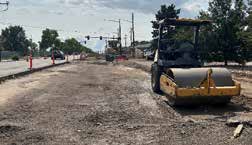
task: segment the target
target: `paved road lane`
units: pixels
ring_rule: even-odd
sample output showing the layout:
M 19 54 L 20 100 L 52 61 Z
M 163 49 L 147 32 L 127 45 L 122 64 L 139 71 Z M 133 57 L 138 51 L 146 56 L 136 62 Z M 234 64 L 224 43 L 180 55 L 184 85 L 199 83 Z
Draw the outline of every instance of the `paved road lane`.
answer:
M 20 61 L 16 61 L 4 62 L 0 62 L 0 77 L 6 76 L 17 73 L 25 71 L 29 69 L 29 62 L 26 61 L 26 60 L 22 60 Z M 38 68 L 50 65 L 52 64 L 52 60 L 50 58 L 46 59 L 41 58 L 39 59 L 34 59 L 33 62 L 33 68 Z M 67 60 L 55 60 L 55 62 L 56 64 L 63 63 Z

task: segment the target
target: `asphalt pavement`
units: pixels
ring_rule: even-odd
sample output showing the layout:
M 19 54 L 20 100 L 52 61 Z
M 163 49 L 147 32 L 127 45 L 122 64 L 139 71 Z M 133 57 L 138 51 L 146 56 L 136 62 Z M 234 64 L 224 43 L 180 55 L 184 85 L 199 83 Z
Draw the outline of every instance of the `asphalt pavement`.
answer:
M 19 61 L 6 61 L 0 62 L 0 77 L 2 77 L 18 73 L 23 72 L 29 70 L 29 60 L 28 62 L 25 60 L 21 60 Z M 45 58 L 41 58 L 37 59 L 33 59 L 33 69 L 47 66 L 52 65 L 52 60 L 50 58 L 44 59 Z M 55 64 L 58 64 L 66 62 L 66 60 L 55 60 Z

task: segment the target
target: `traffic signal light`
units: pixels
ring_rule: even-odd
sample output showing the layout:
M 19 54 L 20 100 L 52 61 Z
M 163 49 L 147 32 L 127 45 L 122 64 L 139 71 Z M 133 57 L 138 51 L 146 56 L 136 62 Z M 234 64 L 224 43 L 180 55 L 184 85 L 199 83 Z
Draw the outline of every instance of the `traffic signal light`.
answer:
M 84 41 L 84 44 L 87 44 L 87 41 Z
M 90 40 L 90 36 L 86 36 L 87 40 Z
M 102 38 L 104 37 L 100 36 L 100 40 L 104 39 Z

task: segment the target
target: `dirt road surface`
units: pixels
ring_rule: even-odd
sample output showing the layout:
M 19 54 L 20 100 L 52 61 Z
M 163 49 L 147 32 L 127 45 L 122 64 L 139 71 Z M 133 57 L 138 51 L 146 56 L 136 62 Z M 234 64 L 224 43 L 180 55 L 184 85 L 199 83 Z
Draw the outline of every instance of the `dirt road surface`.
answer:
M 230 117 L 245 113 L 249 114 L 251 110 L 251 100 L 245 96 L 242 98 L 234 98 L 231 104 L 225 107 L 207 106 L 192 108 L 172 108 L 166 104 L 165 97 L 152 93 L 150 86 L 150 74 L 141 70 L 119 65 L 100 63 L 91 63 L 81 62 L 50 69 L 30 75 L 26 77 L 6 82 L 0 85 L 0 145 L 25 145 L 32 144 L 65 145 L 97 144 L 100 145 L 111 144 L 115 145 L 120 144 L 152 144 L 186 145 L 190 144 L 207 145 L 211 144 L 214 145 L 230 144 L 237 145 L 241 144 L 248 145 L 252 144 L 252 131 L 251 127 L 246 125 L 240 137 L 232 140 L 233 132 L 236 127 L 231 127 L 226 125 L 226 120 Z

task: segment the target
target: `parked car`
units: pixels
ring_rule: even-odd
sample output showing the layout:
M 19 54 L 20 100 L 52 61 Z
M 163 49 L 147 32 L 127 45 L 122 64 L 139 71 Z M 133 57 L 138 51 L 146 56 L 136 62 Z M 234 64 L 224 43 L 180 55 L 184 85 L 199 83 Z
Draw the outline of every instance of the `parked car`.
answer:
M 145 49 L 144 52 L 144 56 L 146 59 L 147 60 L 154 60 L 155 54 L 155 52 L 154 51 L 149 49 Z
M 128 60 L 128 57 L 125 55 L 118 55 L 110 54 L 106 54 L 106 61 L 111 62 L 115 61 L 113 60 L 120 61 Z
M 111 62 L 113 62 L 115 60 L 116 56 L 112 54 L 106 54 L 105 59 L 106 57 L 106 61 Z
M 123 61 L 128 60 L 128 57 L 125 55 L 119 55 L 116 57 L 116 61 Z
M 57 59 L 65 60 L 65 55 L 62 51 L 58 50 L 55 50 L 54 53 L 54 59 Z M 53 59 L 52 57 L 51 55 L 51 59 Z

